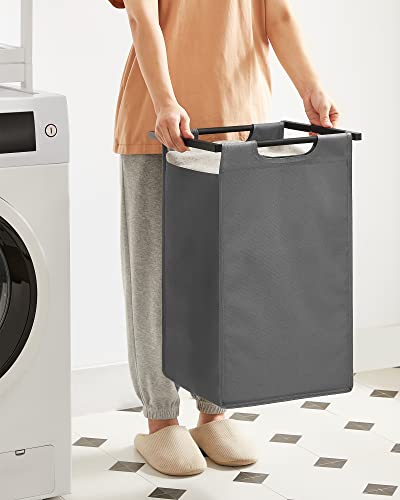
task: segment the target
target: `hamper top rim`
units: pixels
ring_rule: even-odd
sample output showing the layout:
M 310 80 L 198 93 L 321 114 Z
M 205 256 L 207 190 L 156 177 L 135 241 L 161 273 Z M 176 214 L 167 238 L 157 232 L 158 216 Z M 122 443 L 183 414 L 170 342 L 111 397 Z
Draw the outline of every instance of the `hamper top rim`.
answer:
M 190 148 L 189 150 L 182 153 L 175 151 L 168 151 L 166 155 L 166 159 L 169 164 L 182 168 L 199 172 L 216 175 L 220 174 L 221 153 L 217 152 L 218 153 Z M 283 146 L 265 147 L 259 148 L 259 153 L 261 156 L 276 157 L 300 155 L 303 155 L 306 150 L 310 149 L 310 145 L 306 143 L 305 148 L 301 146 Z M 235 142 L 240 143 L 243 141 L 216 141 L 216 143 L 222 144 Z

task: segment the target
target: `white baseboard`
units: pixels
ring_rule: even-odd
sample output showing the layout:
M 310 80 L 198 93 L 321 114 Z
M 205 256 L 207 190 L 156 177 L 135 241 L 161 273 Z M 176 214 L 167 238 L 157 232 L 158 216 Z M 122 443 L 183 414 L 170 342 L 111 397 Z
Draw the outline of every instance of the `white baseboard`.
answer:
M 354 336 L 354 371 L 357 372 L 367 371 L 400 366 L 400 324 L 395 325 L 383 326 L 372 328 L 368 328 L 356 329 Z
M 72 370 L 72 416 L 77 416 L 94 413 L 139 406 L 142 406 L 134 391 L 127 362 L 115 364 Z M 358 372 L 400 366 L 400 325 L 359 329 L 355 331 L 354 342 L 354 371 Z
M 129 371 L 128 362 L 72 370 L 72 416 L 78 416 L 95 413 L 140 406 L 142 406 L 134 391 Z

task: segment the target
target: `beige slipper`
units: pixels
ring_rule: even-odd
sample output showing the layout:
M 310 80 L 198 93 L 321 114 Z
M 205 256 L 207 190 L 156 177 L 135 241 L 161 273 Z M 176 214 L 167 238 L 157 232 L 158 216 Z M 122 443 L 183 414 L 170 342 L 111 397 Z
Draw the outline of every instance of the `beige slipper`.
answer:
M 252 464 L 257 461 L 257 452 L 255 447 L 243 431 L 242 424 L 234 420 L 220 420 L 204 424 L 190 430 L 191 435 L 201 450 L 211 459 L 218 464 L 228 466 L 242 466 Z
M 191 436 L 187 428 L 182 426 L 172 425 L 151 434 L 138 434 L 135 438 L 134 444 L 136 448 L 150 466 L 164 474 L 178 476 L 186 476 L 198 474 L 204 471 L 207 465 L 205 460 L 201 452 Z

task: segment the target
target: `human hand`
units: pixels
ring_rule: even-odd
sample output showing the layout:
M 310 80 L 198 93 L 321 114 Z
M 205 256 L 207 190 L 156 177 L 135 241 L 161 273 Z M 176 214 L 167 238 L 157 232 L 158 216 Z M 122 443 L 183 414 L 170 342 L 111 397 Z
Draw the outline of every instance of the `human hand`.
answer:
M 339 113 L 334 103 L 330 98 L 321 88 L 317 87 L 305 93 L 303 97 L 304 108 L 311 124 L 317 125 L 329 128 L 336 127 L 339 120 Z
M 181 152 L 188 150 L 187 146 L 184 143 L 181 136 L 194 139 L 194 137 L 190 129 L 190 119 L 184 108 L 177 103 L 173 103 L 162 107 L 158 110 L 155 128 L 155 135 L 160 142 L 169 148 Z

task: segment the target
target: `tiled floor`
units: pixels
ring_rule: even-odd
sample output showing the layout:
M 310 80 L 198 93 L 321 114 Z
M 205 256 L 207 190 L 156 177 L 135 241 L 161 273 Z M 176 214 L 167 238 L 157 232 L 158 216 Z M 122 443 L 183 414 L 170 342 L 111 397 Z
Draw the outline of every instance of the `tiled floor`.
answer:
M 99 414 L 73 419 L 73 494 L 65 498 L 69 500 L 137 500 L 152 498 L 198 500 L 364 500 L 383 497 L 400 498 L 400 367 L 356 375 L 354 390 L 348 394 L 243 409 L 228 412 L 228 417 L 242 421 L 242 425 L 259 444 L 261 458 L 255 465 L 236 469 L 220 467 L 208 460 L 208 470 L 203 474 L 189 478 L 166 477 L 152 469 L 133 448 L 132 443 L 135 434 L 146 430 L 145 420 L 138 409 Z M 193 426 L 196 420 L 194 401 L 183 391 L 181 420 L 184 425 Z

